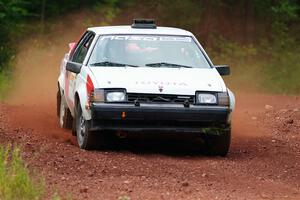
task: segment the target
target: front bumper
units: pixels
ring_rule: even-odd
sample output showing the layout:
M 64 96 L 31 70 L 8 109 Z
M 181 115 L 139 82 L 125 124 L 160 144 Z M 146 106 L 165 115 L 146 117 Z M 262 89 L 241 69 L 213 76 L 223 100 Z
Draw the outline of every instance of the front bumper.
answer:
M 228 107 L 218 106 L 205 106 L 191 105 L 187 108 L 182 105 L 176 104 L 140 104 L 140 106 L 136 106 L 132 104 L 117 104 L 93 103 L 91 106 L 92 115 L 91 126 L 91 130 L 112 130 L 135 131 L 161 131 L 184 132 L 202 132 L 202 129 L 207 128 L 224 128 L 228 127 L 228 117 L 231 111 Z

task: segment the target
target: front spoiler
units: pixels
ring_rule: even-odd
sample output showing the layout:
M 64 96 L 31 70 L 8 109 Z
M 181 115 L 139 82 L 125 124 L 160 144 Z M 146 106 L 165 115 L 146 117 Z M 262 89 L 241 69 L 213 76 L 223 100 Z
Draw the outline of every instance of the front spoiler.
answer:
M 226 128 L 228 117 L 231 111 L 228 107 L 218 106 L 209 106 L 191 105 L 187 108 L 179 104 L 140 104 L 140 106 L 136 106 L 132 104 L 121 104 L 99 103 L 93 103 L 91 106 L 92 115 L 91 126 L 91 130 L 113 130 L 136 131 L 151 131 L 184 132 L 203 132 L 202 128 Z

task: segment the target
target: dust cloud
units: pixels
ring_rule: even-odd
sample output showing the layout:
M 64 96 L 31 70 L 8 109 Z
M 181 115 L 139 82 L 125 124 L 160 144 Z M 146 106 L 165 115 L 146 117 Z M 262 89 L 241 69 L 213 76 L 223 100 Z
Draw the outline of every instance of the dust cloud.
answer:
M 56 21 L 57 23 L 47 25 L 47 29 L 44 34 L 33 34 L 31 38 L 25 39 L 19 43 L 18 52 L 14 65 L 14 73 L 11 90 L 5 100 L 5 104 L 9 105 L 8 109 L 8 113 L 11 125 L 17 128 L 34 129 L 37 134 L 42 134 L 61 139 L 65 137 L 61 132 L 65 132 L 59 128 L 56 112 L 56 103 L 57 81 L 59 74 L 61 61 L 66 52 L 69 50 L 68 44 L 73 41 L 77 41 L 87 26 L 87 20 L 88 16 L 84 10 L 67 16 L 62 19 Z
M 51 25 L 51 29 L 45 31 L 44 35 L 39 34 L 22 42 L 21 43 L 18 49 L 18 54 L 15 61 L 14 70 L 13 86 L 6 103 L 18 105 L 46 105 L 55 103 L 57 87 L 57 80 L 59 73 L 61 61 L 64 55 L 68 50 L 68 43 L 77 40 L 79 35 L 83 32 L 84 28 L 82 17 L 70 15 L 56 24 Z

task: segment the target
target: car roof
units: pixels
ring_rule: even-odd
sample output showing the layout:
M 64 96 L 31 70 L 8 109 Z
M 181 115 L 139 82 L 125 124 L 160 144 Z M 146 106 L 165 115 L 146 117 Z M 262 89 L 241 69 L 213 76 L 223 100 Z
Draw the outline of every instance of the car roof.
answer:
M 136 34 L 163 35 L 169 35 L 188 36 L 192 36 L 194 35 L 190 32 L 182 29 L 176 28 L 166 27 L 148 28 L 133 28 L 130 26 L 104 26 L 100 27 L 92 27 L 87 29 L 90 31 L 92 31 L 99 35 L 116 34 Z

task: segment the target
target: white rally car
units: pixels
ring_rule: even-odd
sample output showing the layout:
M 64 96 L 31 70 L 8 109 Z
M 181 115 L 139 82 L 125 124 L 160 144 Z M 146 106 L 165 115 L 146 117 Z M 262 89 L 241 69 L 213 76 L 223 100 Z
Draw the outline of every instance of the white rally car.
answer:
M 91 149 L 95 145 L 103 147 L 105 143 L 104 133 L 131 132 L 168 132 L 191 133 L 199 134 L 203 140 L 208 154 L 225 156 L 229 149 L 231 137 L 231 116 L 235 102 L 233 93 L 228 89 L 220 75 L 229 75 L 229 66 L 214 66 L 205 51 L 192 33 L 181 29 L 164 27 L 157 27 L 153 20 L 135 20 L 131 26 L 113 26 L 89 28 L 77 43 L 70 43 L 70 50 L 63 59 L 58 80 L 57 111 L 61 127 L 72 129 L 77 138 L 79 147 L 83 149 Z

